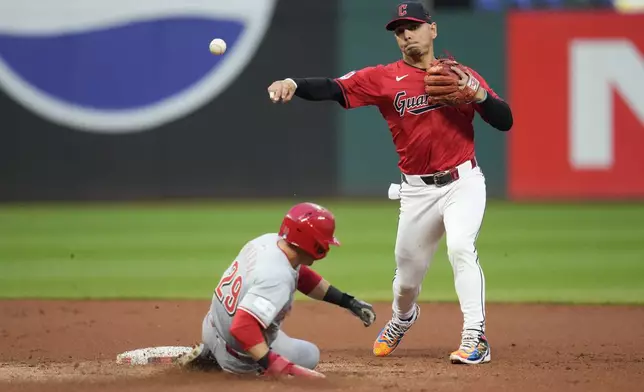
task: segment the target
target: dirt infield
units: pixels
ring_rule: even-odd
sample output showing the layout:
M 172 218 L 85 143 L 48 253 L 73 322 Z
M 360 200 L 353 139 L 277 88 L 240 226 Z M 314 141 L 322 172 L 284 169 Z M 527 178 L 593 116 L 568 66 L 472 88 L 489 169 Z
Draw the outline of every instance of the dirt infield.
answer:
M 222 374 L 186 372 L 166 365 L 132 367 L 116 365 L 115 358 L 118 353 L 141 347 L 173 345 L 188 346 L 200 339 L 201 318 L 209 305 L 203 301 L 0 301 L 0 391 L 86 391 L 91 386 L 96 391 L 224 391 L 234 388 L 235 392 L 256 391 L 340 390 L 437 391 L 470 390 L 483 391 L 591 391 L 642 390 L 644 383 L 644 307 L 589 307 L 502 305 L 488 305 L 488 336 L 492 349 L 492 363 L 480 366 L 451 365 L 446 356 L 458 346 L 461 318 L 456 304 L 424 304 L 420 318 L 393 356 L 379 360 L 371 355 L 371 344 L 379 329 L 390 316 L 390 304 L 377 304 L 378 318 L 376 325 L 367 329 L 345 311 L 329 305 L 309 302 L 297 303 L 284 328 L 291 336 L 314 341 L 322 349 L 322 362 L 318 369 L 328 375 L 327 379 L 311 383 L 295 380 L 273 381 L 243 378 Z

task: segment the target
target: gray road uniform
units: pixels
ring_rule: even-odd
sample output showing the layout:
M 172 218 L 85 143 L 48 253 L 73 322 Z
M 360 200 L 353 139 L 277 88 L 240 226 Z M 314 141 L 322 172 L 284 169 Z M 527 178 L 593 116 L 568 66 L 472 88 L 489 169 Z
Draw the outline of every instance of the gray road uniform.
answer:
M 263 333 L 267 343 L 272 350 L 296 364 L 313 370 L 318 365 L 320 354 L 318 347 L 309 342 L 288 337 L 280 328 L 284 318 L 291 309 L 297 287 L 299 269 L 293 269 L 286 256 L 278 246 L 279 235 L 271 233 L 260 236 L 248 242 L 225 272 L 214 292 L 210 309 L 203 320 L 202 331 L 202 342 L 212 353 L 223 370 L 235 373 L 256 373 L 261 369 L 252 358 L 244 353 L 229 332 L 235 312 L 244 311 L 251 313 L 264 328 Z

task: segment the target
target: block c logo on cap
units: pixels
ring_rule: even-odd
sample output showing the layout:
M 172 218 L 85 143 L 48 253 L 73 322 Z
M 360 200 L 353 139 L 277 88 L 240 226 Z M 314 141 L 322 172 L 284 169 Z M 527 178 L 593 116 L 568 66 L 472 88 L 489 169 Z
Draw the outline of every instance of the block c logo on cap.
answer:
M 398 11 L 398 15 L 401 16 L 401 17 L 406 15 L 407 13 L 407 4 L 401 4 L 399 7 Z

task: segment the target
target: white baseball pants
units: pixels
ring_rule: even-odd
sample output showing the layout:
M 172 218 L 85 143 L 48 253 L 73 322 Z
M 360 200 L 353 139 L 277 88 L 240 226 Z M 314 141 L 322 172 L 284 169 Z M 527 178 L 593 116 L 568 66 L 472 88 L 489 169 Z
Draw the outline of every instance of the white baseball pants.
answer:
M 408 182 L 402 182 L 399 193 L 400 201 L 400 211 L 395 250 L 396 272 L 393 284 L 394 299 L 392 307 L 395 315 L 401 319 L 407 319 L 413 315 L 414 305 L 420 292 L 422 283 L 441 239 L 446 233 L 447 253 L 452 267 L 456 291 L 464 318 L 463 329 L 473 329 L 485 332 L 485 278 L 481 267 L 475 243 L 482 223 L 486 204 L 486 189 L 485 178 L 479 166 L 473 168 L 469 161 L 459 166 L 459 179 L 445 186 L 426 185 L 418 176 L 407 176 Z

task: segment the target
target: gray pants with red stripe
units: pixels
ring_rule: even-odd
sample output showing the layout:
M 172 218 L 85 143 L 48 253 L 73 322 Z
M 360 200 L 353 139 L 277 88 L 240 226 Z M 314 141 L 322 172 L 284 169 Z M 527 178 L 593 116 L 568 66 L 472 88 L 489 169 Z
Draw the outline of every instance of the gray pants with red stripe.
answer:
M 212 326 L 209 320 L 210 312 L 204 318 L 202 326 L 202 342 L 205 346 L 214 356 L 221 369 L 230 373 L 241 374 L 255 374 L 259 372 L 260 368 L 251 357 L 247 356 L 242 353 L 236 352 L 230 349 L 220 335 L 216 328 Z M 276 339 L 271 345 L 271 349 L 276 353 L 284 357 L 290 361 L 298 365 L 306 368 L 313 369 L 318 365 L 320 356 L 319 348 L 311 342 L 292 338 L 280 330 Z

